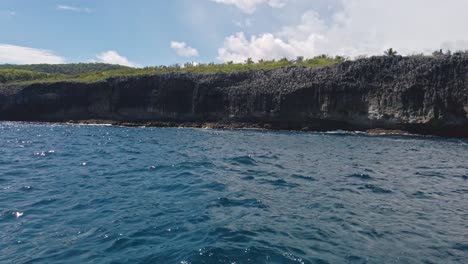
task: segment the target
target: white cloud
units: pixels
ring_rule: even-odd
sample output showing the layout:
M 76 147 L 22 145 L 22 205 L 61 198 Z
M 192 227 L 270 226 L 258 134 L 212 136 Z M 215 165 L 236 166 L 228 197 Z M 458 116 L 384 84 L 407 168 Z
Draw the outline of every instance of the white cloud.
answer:
M 6 44 L 0 44 L 0 63 L 2 64 L 6 63 L 11 64 L 37 64 L 41 63 L 56 64 L 64 63 L 65 61 L 63 58 L 55 54 L 52 51 L 19 46 L 12 45 Z
M 303 14 L 300 22 L 295 25 L 282 27 L 279 31 L 260 34 L 247 37 L 245 33 L 237 33 L 226 38 L 223 46 L 218 51 L 218 59 L 222 61 L 243 61 L 250 57 L 255 60 L 262 59 L 269 59 L 285 57 L 292 58 L 299 56 L 311 57 L 322 54 L 353 56 L 364 54 L 382 54 L 383 50 L 393 46 L 400 54 L 407 54 L 424 52 L 429 53 L 439 48 L 460 49 L 468 49 L 468 21 L 466 0 L 448 0 L 444 2 L 437 0 L 398 0 L 388 1 L 366 0 L 343 0 L 341 9 L 333 14 L 331 22 L 327 22 L 314 11 L 308 11 Z
M 288 0 L 270 0 L 267 2 L 270 7 L 277 8 L 282 8 L 286 5 L 287 1 Z
M 69 11 L 78 12 L 82 13 L 82 12 L 86 13 L 90 13 L 93 11 L 89 8 L 85 7 L 80 7 L 64 5 L 58 5 L 57 8 L 58 10 Z
M 103 63 L 114 64 L 132 67 L 141 67 L 141 65 L 134 63 L 129 61 L 126 57 L 122 56 L 115 51 L 111 50 L 99 54 L 95 56 L 97 60 L 91 60 L 94 62 L 99 62 Z
M 242 62 L 249 58 L 256 60 L 263 59 L 270 59 L 284 57 L 292 57 L 295 51 L 286 42 L 270 33 L 266 33 L 258 36 L 253 36 L 248 40 L 243 32 L 240 32 L 227 38 L 226 39 L 223 47 L 218 50 L 218 59 L 222 61 L 227 61 Z
M 198 51 L 196 49 L 189 46 L 184 42 L 171 41 L 171 48 L 176 51 L 177 54 L 182 57 L 194 57 L 199 55 Z
M 254 13 L 258 5 L 263 4 L 268 4 L 270 7 L 275 8 L 281 8 L 285 6 L 288 0 L 210 0 L 212 1 L 223 4 L 229 5 L 233 5 L 235 6 L 245 13 L 250 14 Z

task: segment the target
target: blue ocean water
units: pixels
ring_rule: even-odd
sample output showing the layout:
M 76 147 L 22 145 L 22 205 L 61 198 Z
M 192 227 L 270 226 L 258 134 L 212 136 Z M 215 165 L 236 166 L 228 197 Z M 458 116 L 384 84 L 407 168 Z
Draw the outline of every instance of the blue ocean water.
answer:
M 0 263 L 282 263 L 468 263 L 468 142 L 463 140 L 404 136 L 375 136 L 347 133 L 314 133 L 231 130 L 136 128 L 16 123 L 0 122 Z

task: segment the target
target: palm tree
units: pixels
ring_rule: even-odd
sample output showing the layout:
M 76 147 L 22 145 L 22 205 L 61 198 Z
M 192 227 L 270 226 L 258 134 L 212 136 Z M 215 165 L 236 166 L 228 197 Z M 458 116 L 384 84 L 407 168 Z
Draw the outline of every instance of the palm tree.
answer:
M 387 56 L 395 56 L 399 53 L 397 51 L 392 48 L 387 49 L 389 50 L 384 51 L 384 54 Z

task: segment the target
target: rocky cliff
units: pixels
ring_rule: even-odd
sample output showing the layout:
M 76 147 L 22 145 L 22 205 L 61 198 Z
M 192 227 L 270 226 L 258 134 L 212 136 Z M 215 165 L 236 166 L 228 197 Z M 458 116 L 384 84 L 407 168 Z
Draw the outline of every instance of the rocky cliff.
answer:
M 337 65 L 314 69 L 298 67 L 231 73 L 206 74 L 178 73 L 150 76 L 122 77 L 91 83 L 68 82 L 42 83 L 18 86 L 8 86 L 0 88 L 0 119 L 28 121 L 112 120 L 122 122 L 144 123 L 149 122 L 169 122 L 173 124 L 189 123 L 196 124 L 207 122 L 252 124 L 270 128 L 320 130 L 340 129 L 347 130 L 365 130 L 375 128 L 396 129 L 425 134 L 468 137 L 468 54 L 459 54 L 432 58 L 410 57 L 376 57 L 345 62 Z

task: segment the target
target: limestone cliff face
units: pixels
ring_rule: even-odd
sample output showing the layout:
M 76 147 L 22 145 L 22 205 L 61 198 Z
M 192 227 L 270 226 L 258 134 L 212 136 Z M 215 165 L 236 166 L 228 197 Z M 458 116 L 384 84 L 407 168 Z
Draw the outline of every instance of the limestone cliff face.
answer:
M 362 130 L 372 128 L 401 129 L 419 133 L 468 137 L 468 54 L 460 54 L 436 58 L 374 57 L 316 69 L 294 67 L 233 73 L 205 74 L 178 73 L 150 76 L 126 77 L 114 78 L 94 83 L 65 82 L 27 85 L 18 87 L 4 87 L 0 89 L 0 120 L 47 121 L 60 121 L 98 119 L 132 122 L 164 121 L 179 122 L 240 122 L 272 125 L 277 128 L 318 130 L 339 129 Z

